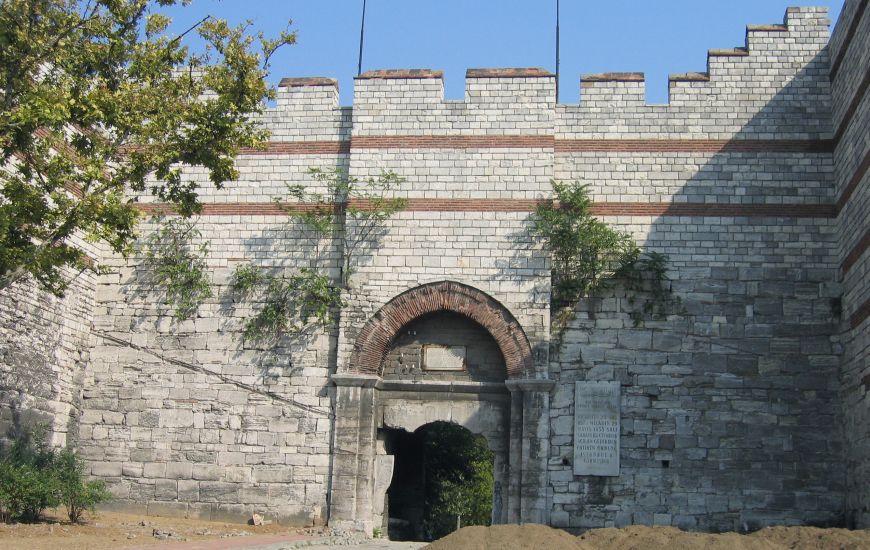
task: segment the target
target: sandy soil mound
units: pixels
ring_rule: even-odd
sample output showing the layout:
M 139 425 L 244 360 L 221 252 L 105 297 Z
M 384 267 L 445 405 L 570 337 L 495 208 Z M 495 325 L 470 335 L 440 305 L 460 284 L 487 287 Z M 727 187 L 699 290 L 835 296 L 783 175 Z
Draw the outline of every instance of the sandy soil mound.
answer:
M 580 539 L 564 531 L 551 528 L 547 526 L 534 524 L 523 525 L 501 525 L 489 527 L 475 526 L 465 527 L 424 547 L 422 550 L 480 550 L 503 549 L 534 550 L 584 550 L 591 547 L 581 545 Z
M 715 550 L 752 550 L 817 549 L 861 550 L 870 549 L 870 530 L 852 531 L 841 529 L 821 529 L 809 527 L 782 527 L 768 528 L 749 535 L 742 535 L 735 533 L 713 534 L 685 532 L 673 527 L 632 526 L 619 529 L 595 529 L 577 537 L 560 530 L 540 525 L 503 525 L 488 527 L 466 527 L 425 547 L 424 550 L 482 550 L 501 549 L 524 550 L 651 550 L 655 549 L 680 550 L 710 549 Z

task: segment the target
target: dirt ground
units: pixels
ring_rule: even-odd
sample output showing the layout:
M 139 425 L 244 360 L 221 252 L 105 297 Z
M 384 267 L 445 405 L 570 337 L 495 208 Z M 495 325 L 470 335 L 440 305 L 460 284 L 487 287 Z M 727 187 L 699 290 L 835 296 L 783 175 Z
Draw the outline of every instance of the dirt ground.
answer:
M 594 529 L 576 538 L 564 531 L 540 525 L 527 524 L 486 527 L 466 527 L 425 547 L 426 550 L 653 550 L 657 549 L 680 550 L 782 550 L 786 549 L 813 550 L 870 550 L 870 530 L 821 529 L 809 527 L 777 527 L 764 529 L 748 535 L 732 533 L 716 534 L 690 533 L 671 527 L 632 526 L 619 529 Z M 37 524 L 0 524 L 0 549 L 31 550 L 105 550 L 157 545 L 164 543 L 221 539 L 240 537 L 239 541 L 258 535 L 288 535 L 302 532 L 312 536 L 317 536 L 311 529 L 301 530 L 275 525 L 256 526 L 106 512 L 100 512 L 81 525 L 72 525 L 61 520 L 64 516 L 60 510 L 50 515 L 55 521 Z M 381 541 L 384 548 L 400 544 Z M 172 535 L 161 538 L 155 537 L 154 532 Z
M 94 550 L 117 549 L 160 544 L 166 542 L 196 541 L 234 537 L 248 537 L 256 535 L 296 534 L 297 529 L 276 525 L 258 526 L 213 522 L 179 518 L 168 518 L 101 511 L 93 515 L 86 515 L 83 525 L 68 524 L 63 508 L 45 514 L 52 521 L 36 524 L 0 524 L 0 549 L 31 550 Z
M 619 529 L 594 529 L 577 538 L 563 531 L 540 525 L 501 525 L 490 527 L 466 527 L 423 548 L 423 550 L 480 550 L 501 549 L 524 550 L 698 550 L 702 549 L 723 550 L 779 550 L 783 549 L 854 550 L 870 550 L 870 530 L 851 531 L 843 529 L 821 529 L 809 527 L 777 527 L 764 529 L 748 535 L 734 533 L 714 534 L 693 533 L 685 532 L 673 527 L 632 526 Z

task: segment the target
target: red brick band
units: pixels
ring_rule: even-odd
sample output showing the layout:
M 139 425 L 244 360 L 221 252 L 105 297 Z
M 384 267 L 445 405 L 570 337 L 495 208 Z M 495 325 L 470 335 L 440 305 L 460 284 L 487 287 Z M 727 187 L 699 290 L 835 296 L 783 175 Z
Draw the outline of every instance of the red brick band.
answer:
M 351 142 L 351 149 L 477 149 L 500 148 L 513 148 L 554 149 L 554 140 L 552 136 L 460 136 L 400 135 L 398 136 L 354 136 Z
M 851 178 L 844 188 L 842 193 L 837 201 L 837 206 L 838 210 L 842 210 L 856 189 L 859 184 L 870 169 L 870 149 L 868 149 L 864 157 Z
M 270 142 L 262 149 L 246 148 L 239 151 L 243 155 L 281 155 L 349 154 L 352 149 L 496 149 L 505 148 L 528 149 L 553 149 L 557 152 L 691 152 L 716 153 L 740 152 L 753 153 L 831 153 L 834 143 L 830 140 L 680 140 L 658 139 L 555 139 L 551 136 L 441 136 L 401 135 L 397 136 L 359 136 L 349 140 L 326 141 Z
M 604 216 L 616 216 L 620 215 L 637 216 L 688 216 L 711 217 L 763 217 L 786 218 L 836 218 L 837 214 L 835 206 L 831 204 L 806 205 L 796 204 L 722 204 L 700 203 L 620 203 L 598 202 L 593 204 L 591 210 L 593 214 Z
M 668 76 L 669 84 L 673 82 L 710 82 L 710 77 L 708 72 L 690 72 L 689 73 L 671 74 Z
M 708 58 L 713 57 L 745 57 L 749 56 L 749 50 L 744 47 L 735 47 L 737 48 L 719 49 L 708 49 Z
M 701 152 L 720 153 L 724 152 L 769 153 L 831 153 L 835 147 L 830 140 L 755 140 L 743 139 L 721 140 L 694 139 L 690 140 L 656 139 L 556 139 L 555 144 L 555 152 Z
M 864 12 L 869 0 L 862 0 L 852 20 L 848 31 L 837 57 L 832 63 L 829 76 L 831 83 L 835 80 L 845 56 L 863 17 Z
M 746 26 L 747 32 L 787 32 L 788 30 L 787 26 L 783 24 L 752 24 Z
M 334 154 L 350 154 L 350 140 L 321 140 L 319 141 L 269 142 L 263 149 L 253 148 L 244 148 L 239 151 L 240 155 L 311 155 Z
M 452 281 L 444 281 L 420 286 L 400 294 L 385 305 L 364 325 L 356 339 L 350 363 L 351 372 L 380 375 L 382 362 L 394 338 L 404 325 L 424 315 L 440 311 L 451 311 L 465 316 L 478 323 L 492 335 L 504 356 L 508 377 L 529 376 L 533 373 L 534 366 L 530 345 L 521 326 L 507 308 L 494 299 L 478 289 Z
M 850 316 L 850 325 L 852 329 L 857 329 L 870 315 L 870 297 Z
M 861 82 L 857 87 L 856 92 L 843 116 L 841 121 L 835 133 L 833 140 L 836 144 L 840 142 L 851 122 L 861 102 L 866 94 L 868 87 L 870 87 L 870 67 L 869 65 Z
M 443 79 L 443 71 L 430 69 L 382 69 L 368 71 L 355 77 L 356 80 L 385 79 Z
M 599 202 L 593 204 L 591 210 L 593 214 L 603 216 L 687 216 L 710 217 L 763 217 L 786 218 L 836 218 L 835 205 L 765 204 L 658 203 L 627 203 Z M 493 199 L 409 199 L 405 210 L 412 212 L 533 212 L 541 201 L 535 200 Z M 200 215 L 212 216 L 230 215 L 265 216 L 282 215 L 288 211 L 303 212 L 330 206 L 325 204 L 305 203 L 287 203 L 277 204 L 272 202 L 246 203 L 236 202 L 204 204 Z M 150 214 L 171 212 L 171 207 L 163 203 L 138 204 L 141 210 Z M 366 201 L 351 201 L 352 206 L 363 208 L 367 206 Z
M 287 78 L 282 78 L 278 86 L 279 88 L 286 87 L 316 87 L 323 86 L 338 87 L 338 82 L 336 79 L 327 77 L 285 77 Z
M 527 78 L 550 77 L 554 77 L 554 74 L 543 68 L 473 68 L 466 71 L 466 78 Z
M 583 83 L 596 82 L 645 82 L 645 74 L 642 72 L 611 72 L 609 73 L 594 73 L 581 75 L 581 86 Z
M 841 267 L 844 275 L 850 271 L 861 257 L 870 247 L 870 227 L 868 227 L 861 239 L 857 242 L 843 260 Z

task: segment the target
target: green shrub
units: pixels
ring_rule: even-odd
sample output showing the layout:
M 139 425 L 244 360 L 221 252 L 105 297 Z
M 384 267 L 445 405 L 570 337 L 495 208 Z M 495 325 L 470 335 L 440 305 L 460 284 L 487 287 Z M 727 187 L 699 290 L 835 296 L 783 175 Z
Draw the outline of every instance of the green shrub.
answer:
M 84 461 L 71 449 L 57 450 L 46 443 L 47 430 L 43 425 L 33 429 L 10 434 L 12 444 L 0 449 L 0 521 L 18 520 L 28 522 L 38 521 L 46 508 L 65 504 L 70 521 L 77 522 L 85 509 L 91 509 L 98 503 L 108 500 L 110 496 L 103 483 L 98 481 L 84 482 Z
M 56 478 L 51 469 L 43 469 L 31 464 L 14 463 L 8 460 L 2 460 L 0 464 L 0 499 L 0 506 L 3 510 L 3 515 L 6 521 L 16 519 L 26 522 L 38 521 L 45 509 L 59 504 Z
M 85 510 L 93 511 L 96 504 L 109 500 L 111 496 L 102 480 L 84 482 L 84 461 L 72 450 L 65 448 L 58 452 L 56 456 L 55 472 L 58 484 L 58 493 L 61 503 L 65 505 L 69 520 L 74 523 L 78 522 Z

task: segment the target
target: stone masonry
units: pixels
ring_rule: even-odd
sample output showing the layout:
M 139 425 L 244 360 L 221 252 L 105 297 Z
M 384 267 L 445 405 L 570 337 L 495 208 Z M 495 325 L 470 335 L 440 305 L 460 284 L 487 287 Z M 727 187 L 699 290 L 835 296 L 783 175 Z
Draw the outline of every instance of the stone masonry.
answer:
M 870 184 L 870 12 L 867 0 L 848 0 L 832 34 L 822 8 L 789 8 L 781 25 L 749 25 L 742 47 L 709 50 L 707 72 L 670 75 L 668 105 L 646 105 L 642 73 L 583 75 L 579 105 L 556 104 L 554 75 L 542 69 L 469 69 L 462 101 L 444 100 L 442 73 L 427 69 L 371 71 L 356 78 L 352 107 L 339 107 L 336 81 L 326 78 L 284 78 L 275 104 L 261 119 L 272 135 L 267 150 L 244 150 L 238 158 L 239 180 L 216 190 L 201 170 L 187 170 L 184 177 L 199 183 L 204 209 L 197 226 L 211 251 L 208 262 L 215 295 L 190 320 L 176 321 L 147 283 L 148 270 L 141 257 L 117 258 L 97 246 L 87 249 L 111 274 L 78 276 L 66 299 L 50 299 L 25 283 L 0 295 L 0 428 L 48 418 L 57 444 L 74 444 L 87 459 L 90 474 L 110 482 L 115 509 L 236 521 L 257 512 L 286 523 L 346 525 L 369 531 L 383 520 L 385 434 L 447 420 L 484 436 L 495 454 L 494 522 L 545 522 L 571 530 L 632 524 L 665 524 L 696 530 L 748 530 L 775 524 L 870 526 Z M 354 262 L 344 307 L 330 328 L 257 346 L 240 337 L 252 306 L 229 292 L 230 274 L 243 262 L 278 271 L 318 266 L 339 278 L 343 251 L 338 241 L 319 242 L 272 203 L 290 185 L 314 186 L 308 168 L 342 169 L 361 180 L 391 169 L 408 180 L 394 192 L 409 201 Z M 552 198 L 552 179 L 588 184 L 597 216 L 635 238 L 645 251 L 667 253 L 674 304 L 666 317 L 634 320 L 632 298 L 619 288 L 581 300 L 565 330 L 551 331 L 549 253 L 528 233 L 536 203 Z M 574 474 L 575 382 L 610 381 L 620 383 L 620 465 L 618 477 Z M 422 369 L 426 346 L 463 347 L 463 371 Z M 143 236 L 155 228 L 150 217 L 142 225 Z M 160 207 L 142 196 L 143 211 Z

